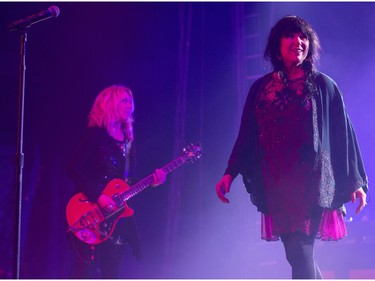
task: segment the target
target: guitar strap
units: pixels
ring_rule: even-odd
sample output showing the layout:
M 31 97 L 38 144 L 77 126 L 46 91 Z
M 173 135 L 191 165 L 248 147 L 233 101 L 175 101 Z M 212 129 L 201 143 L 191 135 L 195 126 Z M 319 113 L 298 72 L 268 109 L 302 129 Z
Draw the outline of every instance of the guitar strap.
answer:
M 125 138 L 124 155 L 125 164 L 124 169 L 124 179 L 127 183 L 129 181 L 129 177 L 130 157 L 130 151 L 131 143 L 129 142 L 127 138 Z

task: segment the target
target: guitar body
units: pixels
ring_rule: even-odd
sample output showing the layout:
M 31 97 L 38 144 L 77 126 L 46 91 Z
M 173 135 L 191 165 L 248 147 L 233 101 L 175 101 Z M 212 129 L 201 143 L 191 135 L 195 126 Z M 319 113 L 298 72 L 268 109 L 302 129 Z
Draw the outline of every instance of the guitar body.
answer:
M 129 207 L 124 201 L 116 200 L 119 194 L 126 192 L 129 188 L 128 184 L 123 180 L 119 179 L 112 179 L 106 186 L 102 193 L 114 199 L 116 203 L 116 205 L 112 211 L 106 211 L 97 204 L 89 201 L 84 193 L 78 193 L 71 198 L 66 208 L 66 216 L 70 231 L 80 240 L 85 243 L 92 245 L 98 244 L 103 242 L 110 238 L 115 228 L 117 222 L 120 218 L 133 216 L 134 210 Z

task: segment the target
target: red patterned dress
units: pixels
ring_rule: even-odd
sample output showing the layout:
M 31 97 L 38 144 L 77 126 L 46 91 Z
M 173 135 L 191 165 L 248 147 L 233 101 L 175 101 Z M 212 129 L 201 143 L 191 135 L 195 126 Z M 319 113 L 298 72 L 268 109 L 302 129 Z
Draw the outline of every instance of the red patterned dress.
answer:
M 261 168 L 265 195 L 269 213 L 262 215 L 262 238 L 269 241 L 278 240 L 281 234 L 293 233 L 298 230 L 310 235 L 315 235 L 323 240 L 337 240 L 346 236 L 346 228 L 341 210 L 331 210 L 318 207 L 319 192 L 318 187 L 319 176 L 314 171 L 314 159 L 312 99 L 304 92 L 305 77 L 290 81 L 283 81 L 276 71 L 272 78 L 257 98 L 256 105 L 256 116 L 258 127 L 258 141 L 261 152 Z

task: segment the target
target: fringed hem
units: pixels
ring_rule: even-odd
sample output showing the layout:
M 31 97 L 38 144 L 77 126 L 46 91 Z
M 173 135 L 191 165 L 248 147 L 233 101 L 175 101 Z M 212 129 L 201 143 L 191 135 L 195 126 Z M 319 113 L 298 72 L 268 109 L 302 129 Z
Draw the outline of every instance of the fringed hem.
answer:
M 315 239 L 319 239 L 323 241 L 337 241 L 347 236 L 347 231 L 344 219 L 343 214 L 340 210 L 336 210 L 324 209 L 318 232 Z M 280 238 L 280 233 L 273 227 L 272 218 L 270 215 L 266 215 L 262 213 L 261 218 L 261 239 L 271 242 L 274 241 L 278 241 Z M 310 228 L 305 228 L 307 229 L 302 230 L 308 235 L 310 234 Z M 291 230 L 292 233 L 296 230 Z

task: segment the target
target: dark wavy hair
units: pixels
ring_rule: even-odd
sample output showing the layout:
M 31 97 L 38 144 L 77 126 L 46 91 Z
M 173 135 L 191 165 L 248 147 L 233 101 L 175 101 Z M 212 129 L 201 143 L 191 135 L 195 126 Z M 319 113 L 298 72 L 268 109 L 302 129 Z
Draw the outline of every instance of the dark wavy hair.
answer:
M 286 37 L 291 33 L 300 32 L 306 35 L 310 43 L 309 51 L 305 60 L 302 65 L 305 71 L 311 72 L 315 69 L 316 65 L 319 60 L 320 44 L 319 38 L 314 30 L 311 25 L 301 18 L 297 16 L 285 16 L 277 22 L 275 26 L 271 30 L 268 39 L 267 45 L 264 53 L 264 57 L 266 60 L 270 60 L 272 64 L 275 71 L 283 70 L 284 64 L 280 57 L 281 38 Z

